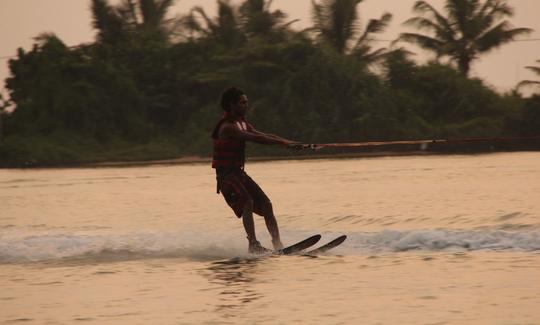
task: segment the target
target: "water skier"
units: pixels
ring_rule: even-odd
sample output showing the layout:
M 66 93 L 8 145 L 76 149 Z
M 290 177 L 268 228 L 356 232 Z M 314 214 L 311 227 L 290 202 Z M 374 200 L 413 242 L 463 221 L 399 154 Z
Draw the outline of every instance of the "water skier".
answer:
M 221 97 L 221 107 L 225 112 L 223 117 L 217 124 L 212 133 L 214 148 L 212 168 L 216 169 L 217 181 L 217 192 L 221 193 L 238 218 L 242 218 L 248 241 L 250 253 L 262 253 L 270 250 L 263 247 L 257 239 L 254 226 L 253 213 L 263 216 L 268 230 L 272 238 L 273 247 L 277 250 L 283 248 L 277 223 L 270 200 L 254 180 L 244 171 L 245 155 L 245 142 L 250 141 L 262 144 L 273 145 L 283 145 L 294 149 L 299 148 L 299 143 L 272 134 L 268 134 L 257 131 L 246 119 L 246 113 L 248 109 L 248 98 L 242 90 L 233 87 L 226 90 Z

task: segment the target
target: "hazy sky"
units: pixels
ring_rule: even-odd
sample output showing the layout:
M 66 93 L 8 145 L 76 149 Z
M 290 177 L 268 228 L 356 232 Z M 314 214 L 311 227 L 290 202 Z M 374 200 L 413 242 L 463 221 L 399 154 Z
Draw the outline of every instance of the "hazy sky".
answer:
M 69 46 L 93 41 L 95 34 L 91 27 L 90 0 L 0 0 L 0 78 L 2 82 L 8 76 L 7 59 L 16 53 L 18 47 L 29 49 L 33 43 L 33 38 L 42 32 L 53 32 Z M 540 20 L 537 16 L 540 12 L 540 0 L 509 0 L 508 3 L 515 8 L 515 15 L 511 20 L 515 27 L 529 27 L 535 30 L 527 39 L 538 39 L 529 41 L 515 42 L 489 54 L 473 65 L 471 74 L 482 78 L 500 90 L 506 90 L 514 87 L 522 79 L 535 79 L 534 75 L 523 67 L 530 65 L 536 65 L 535 61 L 540 59 Z M 386 33 L 379 36 L 382 40 L 394 40 L 400 32 L 412 30 L 401 26 L 402 22 L 413 15 L 411 9 L 416 0 L 366 0 L 358 6 L 363 27 L 369 18 L 379 18 L 383 12 L 391 12 L 395 17 Z M 280 9 L 288 14 L 290 19 L 301 19 L 293 26 L 298 29 L 311 26 L 310 15 L 311 0 L 273 0 L 272 9 Z M 178 0 L 171 13 L 175 15 L 185 13 L 195 5 L 203 6 L 211 16 L 216 16 L 216 0 Z M 437 8 L 441 10 L 444 0 L 427 0 Z M 410 47 L 421 59 L 427 57 L 426 53 L 415 47 Z M 240 0 L 233 0 L 235 4 Z M 382 47 L 388 43 L 381 43 Z

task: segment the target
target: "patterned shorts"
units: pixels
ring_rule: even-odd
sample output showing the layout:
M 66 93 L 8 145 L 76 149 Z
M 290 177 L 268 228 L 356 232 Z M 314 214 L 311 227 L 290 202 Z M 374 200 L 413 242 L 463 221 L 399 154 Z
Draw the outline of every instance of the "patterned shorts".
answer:
M 239 169 L 223 173 L 218 173 L 218 192 L 221 192 L 227 203 L 238 218 L 242 217 L 244 207 L 247 201 L 252 200 L 254 204 L 253 212 L 262 216 L 266 210 L 267 212 L 271 204 L 271 202 L 264 192 L 252 178 L 245 173 L 245 171 Z

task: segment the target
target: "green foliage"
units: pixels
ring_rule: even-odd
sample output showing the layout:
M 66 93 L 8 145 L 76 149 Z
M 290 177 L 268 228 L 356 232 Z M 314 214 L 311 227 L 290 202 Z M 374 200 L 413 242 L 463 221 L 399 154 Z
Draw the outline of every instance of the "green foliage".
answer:
M 55 36 L 49 36 L 27 54 L 20 49 L 18 60 L 10 60 L 10 67 L 14 76 L 7 79 L 7 85 L 11 92 L 11 97 L 17 105 L 17 110 L 7 118 L 6 134 L 48 135 L 58 130 L 67 130 L 104 141 L 113 136 L 120 136 L 135 140 L 144 139 L 149 128 L 142 115 L 144 111 L 143 101 L 131 79 L 110 62 L 95 60 L 88 56 L 89 49 L 82 48 L 73 50 L 69 49 Z
M 139 161 L 172 158 L 178 157 L 183 152 L 172 139 L 155 138 L 148 142 L 140 143 L 135 143 L 121 139 L 114 139 L 105 144 L 92 139 L 75 134 L 63 132 L 47 136 L 28 136 L 12 135 L 0 143 L 0 167 L 24 167 L 70 165 L 77 164 L 116 161 Z
M 92 26 L 98 31 L 97 40 L 102 43 L 112 45 L 117 45 L 122 42 L 126 42 L 135 37 L 150 37 L 161 42 L 165 42 L 176 33 L 180 22 L 176 19 L 168 19 L 166 16 L 168 11 L 176 0 L 124 0 L 119 4 L 115 6 L 109 4 L 107 0 L 91 0 Z
M 517 86 L 518 90 L 519 88 L 528 87 L 534 87 L 537 89 L 535 90 L 540 90 L 540 80 L 522 80 Z M 535 74 L 539 77 L 540 77 L 540 66 L 527 66 L 526 68 Z M 540 59 L 535 62 L 540 63 Z
M 532 136 L 536 136 L 540 131 L 540 95 L 534 95 L 526 101 L 523 110 L 523 122 L 521 130 L 521 135 Z
M 531 33 L 533 29 L 525 28 L 512 28 L 510 22 L 502 19 L 513 16 L 513 9 L 507 4 L 506 0 L 445 0 L 445 14 L 439 12 L 427 1 L 416 1 L 413 10 L 420 15 L 409 19 L 403 24 L 428 32 L 428 34 L 410 33 L 404 33 L 400 34 L 400 40 L 416 44 L 424 49 L 431 51 L 439 57 L 448 57 L 457 64 L 460 71 L 465 74 L 469 73 L 471 63 L 478 57 L 514 40 L 519 36 Z
M 315 33 L 317 41 L 322 45 L 330 47 L 339 53 L 351 55 L 364 64 L 369 65 L 378 62 L 390 53 L 386 48 L 380 48 L 373 51 L 374 34 L 381 33 L 385 31 L 391 21 L 392 17 L 391 13 L 385 13 L 378 19 L 370 19 L 363 31 L 361 31 L 357 7 L 364 0 L 312 0 L 312 18 L 314 25 L 311 31 Z
M 0 144 L 0 166 L 21 166 L 56 165 L 113 160 L 139 160 L 177 157 L 181 155 L 211 155 L 210 133 L 222 113 L 218 104 L 221 91 L 232 84 L 241 87 L 248 94 L 251 106 L 249 119 L 261 130 L 304 142 L 351 142 L 367 140 L 387 140 L 454 137 L 536 135 L 539 129 L 539 96 L 525 99 L 516 94 L 500 95 L 479 80 L 469 78 L 451 67 L 437 63 L 417 64 L 402 50 L 387 52 L 382 58 L 383 72 L 380 76 L 368 70 L 365 57 L 378 53 L 369 47 L 370 34 L 384 29 L 389 18 L 370 22 L 361 36 L 356 28 L 347 43 L 349 51 L 342 53 L 326 46 L 306 33 L 290 30 L 282 12 L 269 10 L 271 1 L 247 0 L 238 6 L 224 0 L 219 1 L 217 17 L 210 17 L 198 7 L 182 19 L 185 38 L 175 39 L 165 14 L 172 1 L 126 0 L 113 7 L 104 0 L 92 0 L 96 40 L 94 44 L 69 48 L 53 34 L 42 34 L 30 51 L 19 50 L 18 56 L 10 61 L 11 78 L 6 79 L 10 100 L 17 107 L 13 113 L 2 115 L 3 140 Z M 252 155 L 288 155 L 282 150 L 269 146 L 249 146 Z
M 497 115 L 497 104 L 498 96 L 495 92 L 484 86 L 480 80 L 474 79 L 468 79 L 458 72 L 447 66 L 436 63 L 430 63 L 430 64 L 417 68 L 408 85 L 403 87 L 414 95 L 423 99 L 424 103 L 416 106 L 416 113 L 425 119 L 438 124 L 461 122 L 470 119 L 486 116 L 493 116 Z

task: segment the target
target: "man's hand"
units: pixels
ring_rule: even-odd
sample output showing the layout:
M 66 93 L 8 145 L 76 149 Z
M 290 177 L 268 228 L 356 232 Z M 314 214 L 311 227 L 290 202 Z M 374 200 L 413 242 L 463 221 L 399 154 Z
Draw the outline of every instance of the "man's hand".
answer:
M 305 148 L 304 144 L 300 143 L 301 142 L 291 141 L 285 141 L 284 144 L 287 148 L 291 150 L 295 150 L 297 151 L 301 150 Z
M 305 148 L 303 144 L 301 143 L 291 143 L 287 145 L 288 149 L 294 150 L 296 151 L 303 150 Z
M 294 143 L 290 145 L 287 146 L 295 150 L 309 149 L 312 150 L 319 150 L 323 148 L 325 146 L 314 144 L 306 144 L 298 143 Z

